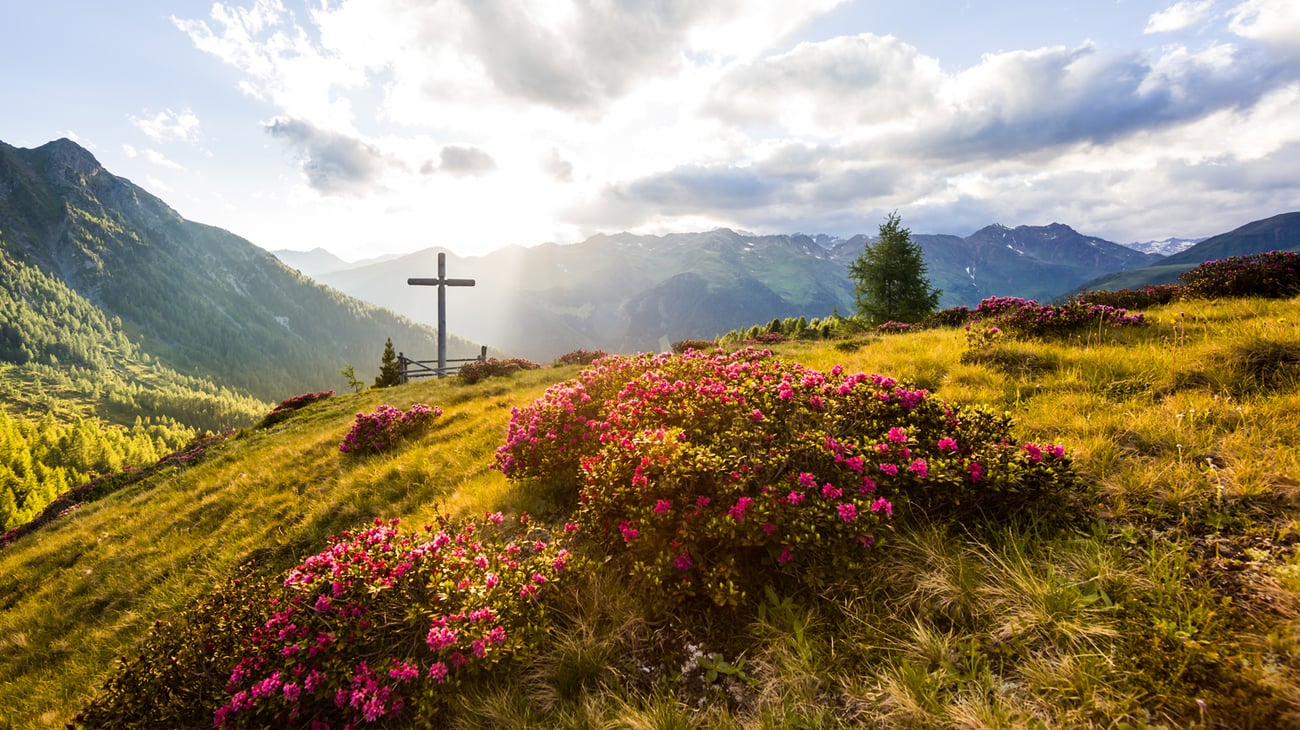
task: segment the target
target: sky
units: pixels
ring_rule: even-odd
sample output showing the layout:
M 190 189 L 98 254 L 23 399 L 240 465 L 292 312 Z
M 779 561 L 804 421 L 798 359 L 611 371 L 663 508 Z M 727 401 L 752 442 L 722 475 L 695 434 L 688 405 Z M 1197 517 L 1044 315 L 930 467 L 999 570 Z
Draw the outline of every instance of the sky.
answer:
M 228 229 L 269 250 L 323 248 L 348 261 L 442 246 L 460 255 L 479 255 L 504 246 L 578 242 L 598 232 L 668 233 L 725 227 L 758 233 L 872 234 L 893 210 L 914 233 L 968 234 L 988 224 L 1043 225 L 1057 221 L 1116 242 L 1209 236 L 1300 206 L 1300 2 L 1293 0 L 662 0 L 286 0 L 194 1 L 2 0 L 5 21 L 0 26 L 0 142 L 31 148 L 64 136 L 84 145 L 113 173 L 133 180 L 190 219 Z

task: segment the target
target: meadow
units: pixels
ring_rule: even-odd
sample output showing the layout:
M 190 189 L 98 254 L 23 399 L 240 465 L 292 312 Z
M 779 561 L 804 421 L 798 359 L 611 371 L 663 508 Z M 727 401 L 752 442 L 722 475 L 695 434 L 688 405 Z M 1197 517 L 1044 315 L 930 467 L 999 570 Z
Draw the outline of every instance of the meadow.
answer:
M 1147 308 L 1142 326 L 1097 325 L 1067 336 L 1042 338 L 949 327 L 772 344 L 772 372 L 876 373 L 898 379 L 935 402 L 982 408 L 1010 430 L 988 442 L 1006 449 L 1009 476 L 1039 464 L 1028 444 L 1061 445 L 1068 469 L 1024 479 L 1047 499 L 980 501 L 978 480 L 959 481 L 971 458 L 951 463 L 940 445 L 914 473 L 973 494 L 920 510 L 919 482 L 900 483 L 891 516 L 869 510 L 878 494 L 808 528 L 810 546 L 864 538 L 830 530 L 871 517 L 870 549 L 841 565 L 838 547 L 796 574 L 764 562 L 764 532 L 738 532 L 746 508 L 768 509 L 763 501 L 735 502 L 729 515 L 668 556 L 685 573 L 726 552 L 728 537 L 745 540 L 732 581 L 739 591 L 667 589 L 654 552 L 622 551 L 669 508 L 649 501 L 637 521 L 617 524 L 579 494 L 603 474 L 635 486 L 649 462 L 601 460 L 586 468 L 503 475 L 498 450 L 510 439 L 513 410 L 526 411 L 554 385 L 580 379 L 582 364 L 519 371 L 469 384 L 450 379 L 320 398 L 276 423 L 233 433 L 190 462 L 175 464 L 75 509 L 0 551 L 0 727 L 64 726 L 82 712 L 85 726 L 206 717 L 224 706 L 229 726 L 254 726 L 288 706 L 290 671 L 273 687 L 230 675 L 237 661 L 291 654 L 292 645 L 250 632 L 284 609 L 285 583 L 323 585 L 303 570 L 335 546 L 361 540 L 399 558 L 443 533 L 458 539 L 472 522 L 484 545 L 495 528 L 541 567 L 516 576 L 500 570 L 511 596 L 458 585 L 468 565 L 411 560 L 417 570 L 440 570 L 441 590 L 420 584 L 424 603 L 403 603 L 401 574 L 334 594 L 366 608 L 365 618 L 333 618 L 339 666 L 366 662 L 364 699 L 387 702 L 375 726 L 399 726 L 432 718 L 451 727 L 1276 727 L 1300 724 L 1300 511 L 1300 299 L 1182 300 Z M 466 671 L 436 678 L 414 658 L 458 645 L 430 631 L 431 605 L 453 605 L 465 614 L 490 608 L 502 642 L 462 646 Z M 358 416 L 418 405 L 441 409 L 420 428 L 371 454 L 340 451 Z M 835 495 L 861 465 L 839 457 L 822 465 Z M 682 466 L 674 485 L 709 482 L 701 460 Z M 572 523 L 578 536 L 614 535 L 560 556 Z M 918 419 L 905 425 L 912 437 L 930 427 Z M 299 611 L 302 627 L 327 613 Z M 486 562 L 511 559 L 484 547 Z

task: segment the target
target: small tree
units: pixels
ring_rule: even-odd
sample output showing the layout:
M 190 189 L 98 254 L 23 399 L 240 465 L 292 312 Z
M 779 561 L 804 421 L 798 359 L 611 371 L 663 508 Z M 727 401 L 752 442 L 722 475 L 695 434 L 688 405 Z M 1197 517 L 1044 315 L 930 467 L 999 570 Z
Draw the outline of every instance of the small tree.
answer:
M 381 365 L 380 372 L 374 382 L 374 387 L 388 387 L 398 385 L 401 380 L 400 366 L 396 352 L 390 338 L 387 338 L 381 358 Z
M 894 211 L 879 228 L 879 239 L 874 245 L 866 244 L 863 253 L 849 265 L 850 277 L 854 282 L 857 312 L 873 323 L 882 323 L 887 321 L 916 322 L 936 309 L 941 291 L 931 288 L 926 273 L 926 267 L 920 247 L 910 239 L 910 230 L 901 227 L 899 215 Z
M 366 387 L 364 382 L 357 378 L 354 366 L 349 363 L 338 372 L 347 380 L 349 387 L 353 389 L 354 393 L 358 393 Z

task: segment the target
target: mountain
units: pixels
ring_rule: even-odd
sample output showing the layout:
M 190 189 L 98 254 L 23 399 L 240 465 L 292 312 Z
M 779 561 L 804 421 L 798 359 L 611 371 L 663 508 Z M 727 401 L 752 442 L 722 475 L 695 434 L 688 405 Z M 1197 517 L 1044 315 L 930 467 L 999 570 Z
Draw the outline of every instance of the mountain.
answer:
M 1140 288 L 1147 285 L 1177 283 L 1179 275 L 1204 262 L 1230 257 L 1260 253 L 1275 250 L 1300 251 L 1300 212 L 1290 212 L 1251 222 L 1231 231 L 1208 238 L 1180 252 L 1160 260 L 1157 265 L 1119 272 L 1091 280 L 1081 286 L 1080 290 L 1111 290 Z
M 1200 242 L 1204 238 L 1192 239 L 1170 237 L 1165 239 L 1125 243 L 1120 245 L 1145 253 L 1161 256 L 1170 256 L 1183 251 Z
M 747 236 L 724 228 L 709 232 L 660 236 L 600 235 L 574 245 L 544 244 L 534 248 L 510 247 L 479 257 L 460 257 L 447 252 L 447 276 L 476 279 L 476 286 L 448 292 L 448 327 L 469 337 L 526 357 L 545 361 L 580 347 L 623 352 L 664 349 L 674 340 L 712 336 L 760 320 L 841 309 L 852 303 L 852 290 L 839 264 L 808 236 Z M 425 322 L 436 316 L 433 292 L 403 285 L 408 276 L 435 272 L 438 249 L 429 249 L 393 260 L 320 275 L 318 281 Z
M 476 287 L 456 290 L 448 295 L 448 327 L 465 336 L 532 359 L 546 360 L 579 347 L 621 352 L 666 349 L 673 340 L 709 337 L 776 318 L 852 312 L 855 296 L 846 269 L 869 239 L 862 235 L 841 239 L 823 235 L 755 235 L 720 229 L 708 232 L 647 236 L 628 234 L 598 235 L 573 245 L 546 244 L 533 248 L 512 247 L 478 257 L 458 257 L 448 251 L 448 276 L 477 279 Z M 1084 236 L 1061 224 L 1039 227 L 990 226 L 968 237 L 913 235 L 924 251 L 932 284 L 944 289 L 941 306 L 974 305 L 987 295 L 1006 294 L 1047 299 L 1100 273 L 1148 264 L 1159 259 L 1098 238 Z M 429 249 L 397 259 L 320 274 L 316 279 L 351 295 L 431 323 L 435 315 L 431 293 L 400 285 L 409 275 L 435 271 L 437 249 Z
M 219 228 L 189 221 L 145 190 L 105 170 L 89 151 L 64 138 L 31 150 L 0 143 L 0 226 L 4 253 L 10 260 L 59 282 L 120 325 L 127 338 L 144 353 L 181 374 L 203 378 L 271 400 L 306 391 L 343 385 L 339 369 L 352 362 L 364 373 L 377 362 L 387 336 L 404 351 L 431 356 L 436 352 L 436 334 L 429 328 L 316 284 L 244 239 Z M 452 358 L 476 355 L 478 348 L 462 340 L 451 341 Z
M 349 267 L 349 262 L 321 248 L 317 247 L 308 251 L 280 250 L 270 251 L 274 256 L 291 268 L 295 269 L 308 276 L 312 276 Z

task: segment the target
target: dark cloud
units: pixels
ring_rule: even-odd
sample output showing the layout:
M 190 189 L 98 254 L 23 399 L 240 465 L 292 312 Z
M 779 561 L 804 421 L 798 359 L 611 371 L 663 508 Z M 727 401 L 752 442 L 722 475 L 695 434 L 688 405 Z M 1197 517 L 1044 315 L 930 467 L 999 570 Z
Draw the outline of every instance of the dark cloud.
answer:
M 772 201 L 783 184 L 778 179 L 761 176 L 750 168 L 685 166 L 659 174 L 616 186 L 612 193 L 622 199 L 653 205 L 664 211 L 687 212 L 746 209 L 762 206 Z
M 286 117 L 277 117 L 265 125 L 267 133 L 286 142 L 300 153 L 299 164 L 310 186 L 323 193 L 330 194 L 363 192 L 379 179 L 386 165 L 383 155 L 377 148 L 353 137 L 331 131 L 321 130 L 305 120 Z

